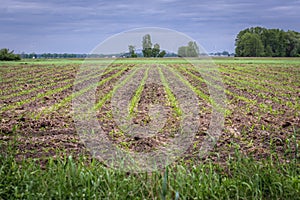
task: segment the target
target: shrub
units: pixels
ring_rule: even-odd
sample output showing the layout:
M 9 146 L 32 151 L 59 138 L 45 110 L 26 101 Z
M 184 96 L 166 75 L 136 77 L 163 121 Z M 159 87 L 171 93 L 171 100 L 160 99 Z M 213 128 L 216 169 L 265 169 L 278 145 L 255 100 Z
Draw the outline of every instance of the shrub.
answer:
M 15 51 L 9 51 L 9 49 L 5 48 L 4 48 L 0 50 L 0 60 L 3 61 L 8 61 L 21 60 L 21 57 L 20 56 L 13 53 Z

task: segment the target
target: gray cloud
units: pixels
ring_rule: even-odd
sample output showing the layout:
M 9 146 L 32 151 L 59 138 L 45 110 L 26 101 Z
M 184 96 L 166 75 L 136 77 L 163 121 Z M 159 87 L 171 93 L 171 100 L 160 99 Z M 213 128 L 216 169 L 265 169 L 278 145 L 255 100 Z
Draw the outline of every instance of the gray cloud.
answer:
M 73 52 L 84 53 L 88 52 L 92 49 L 100 42 L 112 35 L 129 29 L 150 26 L 170 28 L 187 34 L 199 42 L 208 51 L 220 51 L 225 50 L 234 51 L 234 40 L 237 33 L 242 29 L 252 26 L 263 26 L 269 28 L 276 28 L 289 29 L 300 31 L 299 23 L 300 18 L 298 13 L 300 9 L 300 0 L 281 1 L 267 0 L 263 1 L 253 0 L 237 1 L 239 0 L 194 1 L 164 0 L 144 1 L 136 0 L 127 2 L 119 0 L 113 1 L 91 1 L 87 2 L 82 0 L 63 1 L 57 0 L 42 1 L 36 0 L 12 0 L 8 1 L 0 0 L 0 23 L 1 27 L 0 38 L 0 48 L 5 47 L 14 49 L 18 52 L 24 51 L 27 52 Z

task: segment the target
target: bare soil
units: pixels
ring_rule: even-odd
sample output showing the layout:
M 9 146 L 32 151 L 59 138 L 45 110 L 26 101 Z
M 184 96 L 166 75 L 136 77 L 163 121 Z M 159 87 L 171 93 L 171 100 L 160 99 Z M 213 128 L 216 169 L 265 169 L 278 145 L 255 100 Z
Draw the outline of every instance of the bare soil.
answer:
M 284 101 L 280 103 L 265 99 L 247 91 L 239 89 L 233 85 L 225 85 L 225 88 L 235 95 L 227 95 L 228 109 L 230 113 L 225 117 L 225 125 L 221 136 L 210 153 L 199 161 L 209 159 L 219 162 L 225 162 L 229 156 L 232 156 L 237 148 L 245 155 L 252 156 L 256 159 L 263 159 L 275 154 L 280 160 L 288 162 L 290 158 L 295 157 L 296 145 L 300 138 L 300 126 L 299 107 L 292 108 L 286 105 Z M 88 153 L 78 137 L 73 121 L 71 103 L 36 119 L 33 115 L 44 109 L 59 103 L 63 99 L 72 94 L 73 88 L 71 87 L 58 93 L 40 98 L 12 109 L 0 112 L 0 136 L 1 152 L 5 152 L 8 144 L 12 144 L 18 149 L 17 158 L 21 160 L 28 158 L 42 159 L 49 157 L 55 157 L 67 154 L 71 154 L 76 156 Z M 129 136 L 123 133 L 112 117 L 110 101 L 109 99 L 98 112 L 97 116 L 100 124 L 112 142 L 127 151 L 146 152 L 153 151 L 161 145 L 167 144 L 179 128 L 179 121 L 172 107 L 168 105 L 167 96 L 162 84 L 146 83 L 132 121 L 141 126 L 146 126 L 153 120 L 149 116 L 149 104 L 156 104 L 165 105 L 167 113 L 167 122 L 159 134 L 149 137 Z M 1 87 L 3 96 L 12 94 L 4 92 L 15 85 L 22 71 L 22 77 L 39 77 L 43 80 L 56 76 L 62 76 L 54 86 L 48 87 L 46 83 L 44 88 L 28 94 L 4 100 L 0 99 L 0 109 L 10 105 L 14 105 L 18 102 L 64 86 L 63 81 L 68 80 L 74 81 L 78 66 L 64 66 L 67 73 L 58 74 L 51 68 L 48 74 L 43 66 L 23 66 L 1 66 L 3 73 Z M 199 112 L 199 121 L 200 127 L 194 139 L 194 145 L 189 148 L 184 157 L 185 160 L 198 159 L 198 151 L 209 127 L 211 116 L 210 104 L 199 98 L 199 105 L 204 109 Z M 101 98 L 111 90 L 120 77 L 118 77 L 97 88 L 97 97 Z M 209 95 L 206 84 L 197 80 L 186 73 L 181 74 L 195 87 Z M 288 100 L 299 105 L 299 85 L 295 84 L 288 85 L 295 89 Z M 293 67 L 283 69 L 276 68 L 279 72 L 290 73 L 292 77 L 299 72 L 299 67 L 296 71 Z M 36 84 L 25 83 L 13 92 L 18 92 L 34 88 Z M 255 100 L 257 104 L 250 104 L 237 98 L 236 95 L 242 96 L 250 100 Z M 278 113 L 274 113 L 267 109 L 263 109 L 259 107 L 260 102 L 268 105 Z M 102 79 L 112 76 L 117 70 L 105 74 Z M 235 77 L 229 72 L 221 75 Z M 270 91 L 267 97 L 272 97 L 274 91 Z M 124 71 L 125 75 L 133 65 Z M 259 73 L 267 73 L 260 69 Z M 179 66 L 173 65 L 175 69 Z

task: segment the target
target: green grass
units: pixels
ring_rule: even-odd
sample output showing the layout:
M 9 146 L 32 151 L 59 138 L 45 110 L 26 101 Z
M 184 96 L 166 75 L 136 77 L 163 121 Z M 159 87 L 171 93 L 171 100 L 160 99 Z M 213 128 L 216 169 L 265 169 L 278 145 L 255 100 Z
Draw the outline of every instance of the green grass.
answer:
M 125 64 L 134 63 L 132 64 L 138 63 L 142 63 L 146 64 L 149 63 L 153 64 L 153 62 L 158 62 L 161 64 L 173 64 L 171 63 L 180 64 L 189 63 L 188 59 L 180 58 L 146 58 L 120 59 L 103 58 L 99 59 L 85 59 L 87 60 L 81 59 L 24 59 L 20 61 L 0 61 L 0 66 L 13 66 L 21 64 L 31 65 L 40 64 L 47 64 L 51 65 L 53 64 L 58 65 L 81 64 L 101 64 L 120 63 Z M 209 57 L 206 59 L 202 59 L 198 61 L 192 61 L 197 63 L 206 62 L 220 64 L 279 64 L 300 64 L 300 59 L 298 58 L 255 58 L 225 57 Z
M 181 162 L 168 167 L 164 170 L 150 173 L 128 173 L 118 170 L 108 169 L 95 160 L 89 161 L 83 155 L 76 160 L 70 156 L 55 160 L 49 157 L 46 167 L 42 168 L 32 159 L 25 160 L 21 162 L 17 162 L 14 157 L 15 150 L 13 146 L 9 146 L 9 154 L 0 154 L 0 199 L 117 199 L 179 199 L 213 199 L 300 199 L 300 169 L 297 160 L 292 160 L 289 164 L 285 164 L 273 159 L 267 159 L 263 162 L 255 161 L 250 158 L 242 157 L 237 150 L 235 156 L 229 158 L 225 165 L 215 164 L 211 161 L 204 164 L 191 163 L 188 165 Z
M 300 59 L 298 58 L 284 58 L 264 57 L 263 58 L 261 57 L 253 58 L 255 57 L 250 58 L 234 57 L 226 58 L 228 57 L 213 57 L 212 60 L 217 64 L 221 63 L 223 64 L 228 63 L 249 64 L 300 64 Z

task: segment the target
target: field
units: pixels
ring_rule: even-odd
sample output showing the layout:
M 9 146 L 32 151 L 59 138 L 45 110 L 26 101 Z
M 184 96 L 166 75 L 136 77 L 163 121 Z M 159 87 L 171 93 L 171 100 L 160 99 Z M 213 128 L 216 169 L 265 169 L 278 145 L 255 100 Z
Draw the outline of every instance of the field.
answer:
M 210 123 L 214 120 L 213 111 L 214 101 L 210 98 L 209 83 L 196 67 L 182 59 L 162 59 L 158 62 L 151 59 L 124 59 L 116 60 L 107 67 L 108 60 L 86 60 L 86 70 L 81 71 L 82 60 L 28 60 L 17 62 L 0 62 L 1 83 L 0 112 L 1 116 L 0 133 L 0 148 L 1 158 L 0 175 L 5 177 L 0 183 L 0 198 L 7 199 L 9 193 L 14 194 L 16 198 L 44 197 L 63 198 L 81 198 L 83 194 L 88 198 L 129 199 L 152 199 L 161 198 L 174 199 L 179 198 L 184 199 L 201 198 L 271 199 L 299 198 L 300 188 L 299 155 L 300 132 L 300 59 L 265 59 L 222 58 L 213 60 L 217 66 L 224 86 L 226 108 L 222 110 L 224 117 L 224 126 L 218 139 L 209 152 L 202 157 L 198 156 L 203 141 L 208 134 Z M 157 172 L 137 174 L 126 173 L 106 168 L 104 163 L 92 159 L 77 133 L 72 102 L 78 97 L 89 96 L 91 91 L 95 91 L 95 104 L 90 108 L 94 111 L 106 137 L 115 145 L 126 152 L 148 153 L 169 144 L 179 131 L 182 112 L 180 105 L 180 93 L 173 93 L 172 80 L 176 80 L 195 94 L 200 109 L 196 109 L 200 125 L 191 144 L 187 148 L 183 155 L 161 173 Z M 115 94 L 124 86 L 129 87 L 132 80 L 136 89 L 127 91 L 128 113 L 133 124 L 141 128 L 131 137 L 125 134 L 114 119 L 112 103 Z M 141 132 L 149 126 L 154 126 L 164 119 L 166 121 L 158 133 L 145 138 Z M 152 118 L 150 105 L 164 105 L 165 119 Z M 31 180 L 35 180 L 39 183 L 53 187 L 53 191 L 49 193 Z M 207 70 L 204 63 L 198 62 L 200 69 Z M 211 80 L 216 80 L 214 76 L 207 74 Z

